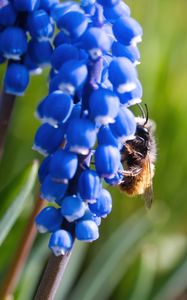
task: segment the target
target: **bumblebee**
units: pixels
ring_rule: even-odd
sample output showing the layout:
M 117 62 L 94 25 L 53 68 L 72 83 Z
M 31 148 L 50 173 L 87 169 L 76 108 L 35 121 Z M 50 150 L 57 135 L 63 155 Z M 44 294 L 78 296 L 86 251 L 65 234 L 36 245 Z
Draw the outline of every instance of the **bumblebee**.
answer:
M 155 164 L 156 156 L 156 146 L 154 134 L 155 128 L 155 123 L 151 120 L 148 119 L 148 111 L 146 105 L 147 114 L 146 118 L 142 107 L 139 106 L 141 110 L 143 116 L 136 118 L 137 126 L 135 135 L 134 139 L 126 141 L 121 151 L 121 161 L 124 169 L 122 172 L 123 177 L 122 181 L 119 186 L 122 191 L 127 193 L 129 196 L 142 195 L 144 199 L 146 208 L 150 209 L 152 204 L 153 198 L 153 194 L 152 179 L 154 175 Z

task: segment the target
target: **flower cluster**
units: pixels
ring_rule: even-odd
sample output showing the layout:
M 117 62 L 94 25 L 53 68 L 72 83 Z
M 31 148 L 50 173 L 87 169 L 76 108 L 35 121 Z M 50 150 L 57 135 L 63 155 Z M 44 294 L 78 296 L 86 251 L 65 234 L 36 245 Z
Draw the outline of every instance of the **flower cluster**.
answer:
M 42 124 L 38 129 L 36 134 L 33 148 L 45 156 L 39 170 L 39 177 L 41 185 L 41 198 L 53 203 L 42 210 L 36 218 L 36 223 L 40 232 L 51 232 L 49 246 L 56 255 L 64 254 L 71 249 L 74 237 L 81 241 L 92 242 L 99 237 L 99 227 L 102 218 L 106 217 L 112 210 L 112 199 L 110 193 L 102 187 L 104 182 L 110 185 L 118 185 L 122 179 L 122 169 L 120 152 L 126 140 L 133 139 L 136 129 L 135 117 L 128 107 L 141 101 L 142 89 L 137 75 L 136 66 L 139 62 L 140 57 L 137 45 L 141 40 L 142 28 L 130 15 L 130 8 L 122 0 L 82 0 L 80 5 L 74 2 L 66 2 L 56 6 L 53 12 L 59 31 L 54 40 L 55 48 L 51 57 L 52 68 L 50 73 L 49 94 L 39 104 L 37 108 L 37 117 L 41 120 Z
M 28 86 L 30 74 L 40 74 L 44 66 L 50 63 L 51 56 L 53 49 L 50 40 L 54 34 L 55 22 L 52 17 L 53 7 L 58 4 L 58 0 L 0 0 L 0 64 L 1 64 L 8 60 L 7 68 L 4 80 L 4 88 L 7 93 L 18 95 L 22 95 Z

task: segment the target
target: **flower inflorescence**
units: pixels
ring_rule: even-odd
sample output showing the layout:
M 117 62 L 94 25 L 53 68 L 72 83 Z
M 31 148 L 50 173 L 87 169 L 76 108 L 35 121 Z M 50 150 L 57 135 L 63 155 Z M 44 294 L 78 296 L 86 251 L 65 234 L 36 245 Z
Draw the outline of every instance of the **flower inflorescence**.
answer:
M 18 95 L 22 95 L 25 91 L 29 83 L 30 74 L 40 74 L 44 66 L 50 65 L 51 56 L 53 49 L 51 42 L 51 39 L 54 33 L 55 26 L 55 22 L 52 16 L 53 8 L 60 2 L 57 0 L 0 0 L 0 65 L 8 60 L 7 68 L 4 79 L 4 88 L 7 93 Z
M 64 254 L 72 248 L 74 237 L 82 241 L 92 242 L 99 237 L 99 226 L 102 220 L 112 211 L 112 199 L 110 194 L 103 186 L 103 182 L 112 185 L 118 185 L 122 180 L 121 150 L 126 140 L 134 138 L 136 127 L 135 117 L 128 106 L 141 102 L 142 88 L 138 78 L 136 66 L 141 58 L 136 44 L 141 41 L 142 33 L 142 28 L 130 15 L 130 8 L 122 0 L 83 0 L 80 4 L 72 1 L 54 5 L 52 14 L 59 30 L 54 40 L 55 48 L 51 57 L 52 68 L 50 74 L 48 95 L 39 103 L 36 113 L 42 124 L 37 131 L 34 142 L 33 148 L 45 156 L 39 170 L 39 178 L 41 185 L 41 198 L 53 203 L 51 205 L 43 209 L 36 218 L 36 223 L 40 232 L 51 232 L 49 246 L 56 255 Z

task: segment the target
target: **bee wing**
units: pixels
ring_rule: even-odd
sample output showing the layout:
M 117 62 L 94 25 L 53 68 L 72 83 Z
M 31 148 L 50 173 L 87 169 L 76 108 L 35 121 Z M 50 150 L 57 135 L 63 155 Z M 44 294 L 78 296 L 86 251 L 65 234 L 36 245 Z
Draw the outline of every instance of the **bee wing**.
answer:
M 135 176 L 139 175 L 142 171 L 142 168 L 140 167 L 131 167 L 133 168 L 129 168 L 128 170 L 125 169 L 121 171 L 118 171 L 124 176 Z
M 153 194 L 152 175 L 151 165 L 149 155 L 147 155 L 145 162 L 145 171 L 144 192 L 143 196 L 145 203 L 146 208 L 149 209 L 150 209 L 153 201 Z

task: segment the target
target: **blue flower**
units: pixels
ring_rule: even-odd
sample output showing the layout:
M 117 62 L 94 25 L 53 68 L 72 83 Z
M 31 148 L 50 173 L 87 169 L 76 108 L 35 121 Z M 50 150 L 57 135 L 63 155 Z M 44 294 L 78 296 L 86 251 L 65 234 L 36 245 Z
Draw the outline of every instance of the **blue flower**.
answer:
M 35 39 L 31 39 L 31 40 L 29 43 L 29 45 L 28 52 L 33 62 L 35 62 L 37 65 L 42 66 L 42 67 L 47 65 L 50 64 L 52 52 L 53 51 L 52 46 L 49 41 L 39 41 Z M 42 56 L 41 54 L 42 52 Z
M 53 179 L 60 181 L 66 181 L 70 179 L 74 176 L 77 169 L 78 163 L 78 158 L 76 154 L 63 149 L 59 149 L 59 150 L 55 152 L 51 159 L 49 169 L 50 175 L 51 175 Z
M 136 123 L 135 118 L 132 112 L 128 109 L 124 107 L 124 108 L 121 109 L 117 117 L 116 118 L 115 123 L 111 124 L 110 127 L 111 130 L 115 137 L 119 139 L 121 143 L 125 143 L 125 141 L 132 139 L 133 139 L 136 131 Z
M 110 193 L 102 187 L 104 181 L 111 186 L 119 185 L 124 180 L 121 152 L 127 140 L 135 138 L 136 126 L 136 118 L 128 107 L 141 102 L 142 90 L 136 67 L 140 60 L 140 55 L 137 45 L 141 38 L 142 32 L 141 26 L 130 16 L 130 9 L 122 0 L 82 0 L 80 4 L 73 1 L 59 3 L 55 0 L 41 0 L 39 7 L 27 16 L 26 21 L 32 37 L 28 49 L 23 57 L 24 63 L 33 71 L 47 63 L 51 65 L 49 80 L 49 93 L 39 104 L 36 112 L 37 116 L 43 124 L 36 133 L 34 144 L 36 148 L 47 156 L 43 161 L 38 173 L 41 186 L 41 197 L 50 202 L 55 202 L 60 208 L 50 208 L 48 214 L 44 211 L 39 217 L 39 228 L 44 230 L 53 231 L 50 241 L 49 246 L 55 255 L 60 255 L 68 252 L 72 247 L 73 240 L 71 234 L 75 235 L 78 240 L 91 242 L 99 238 L 99 226 L 102 218 L 106 217 L 112 210 L 112 199 Z M 53 24 L 50 17 L 51 15 L 59 30 L 53 42 L 54 50 L 47 38 L 51 37 Z M 60 227 L 55 227 L 55 214 L 60 211 Z
M 43 10 L 40 9 L 29 14 L 27 20 L 27 28 L 32 37 L 39 40 L 40 41 L 48 40 L 52 37 L 54 30 L 54 26 L 51 22 L 50 18 L 47 12 Z
M 10 26 L 14 24 L 16 20 L 17 16 L 17 13 L 13 6 L 13 4 L 9 1 L 1 1 L 0 12 L 0 25 L 6 26 Z
M 16 10 L 20 11 L 24 11 L 29 12 L 33 11 L 38 8 L 39 8 L 40 2 L 40 0 L 14 0 L 14 6 L 16 9 Z
M 100 179 L 96 172 L 92 170 L 86 170 L 81 173 L 81 174 L 78 181 L 78 187 L 79 193 L 82 199 L 87 202 L 92 203 L 90 202 L 95 202 L 98 197 L 99 193 L 101 189 L 101 184 Z
M 117 92 L 121 94 L 125 92 L 128 92 L 136 88 L 137 73 L 135 68 L 131 61 L 128 59 L 124 57 L 117 57 L 110 63 L 109 68 L 109 79 L 113 85 Z
M 119 142 L 118 141 L 114 135 L 112 133 L 109 126 L 107 125 L 105 126 L 101 126 L 97 135 L 98 143 L 100 145 L 111 145 L 115 147 L 118 147 Z
M 99 234 L 98 227 L 94 221 L 90 220 L 83 220 L 78 222 L 77 222 L 75 226 L 75 230 L 76 238 L 81 241 L 91 242 L 94 241 L 99 238 Z
M 79 219 L 84 215 L 86 207 L 85 204 L 80 197 L 74 195 L 72 196 L 65 197 L 62 201 L 61 206 L 61 213 L 63 217 L 65 217 L 68 222 L 74 222 L 74 221 Z
M 115 93 L 107 89 L 101 88 L 96 89 L 98 90 L 93 91 L 90 97 L 89 102 L 89 111 L 91 116 L 95 121 L 96 123 L 100 124 L 104 124 L 113 123 L 116 116 L 117 116 L 119 109 L 119 99 Z
M 64 137 L 64 128 L 62 127 L 56 128 L 47 123 L 43 123 L 38 129 L 35 136 L 34 143 L 32 148 L 37 151 L 41 154 L 45 156 L 52 153 L 59 148 L 62 143 L 63 143 Z
M 93 60 L 95 60 L 102 56 L 102 54 L 110 50 L 111 45 L 110 40 L 105 31 L 100 28 L 94 27 L 92 27 L 87 30 L 82 39 L 83 48 L 87 50 L 90 56 Z
M 73 95 L 77 92 L 81 91 L 86 81 L 88 74 L 87 66 L 84 62 L 76 60 L 70 60 L 66 62 L 65 62 L 60 69 L 59 72 L 56 77 L 54 77 L 52 81 L 50 83 L 50 92 L 57 90 L 61 90 L 66 93 Z
M 23 95 L 29 83 L 29 74 L 28 70 L 24 65 L 16 63 L 12 63 L 8 65 L 5 75 L 4 82 L 4 86 L 7 93 L 15 95 Z
M 73 41 L 74 41 L 81 37 L 87 28 L 88 24 L 88 20 L 86 16 L 82 13 L 77 11 L 72 11 L 68 12 L 60 18 L 58 22 L 58 26 L 64 33 L 66 35 Z
M 73 245 L 73 240 L 72 236 L 68 231 L 64 230 L 60 229 L 62 230 L 58 230 L 53 233 L 52 234 L 49 241 L 49 247 L 53 252 L 56 256 L 64 255 L 64 254 L 68 253 L 71 249 Z
M 23 55 L 27 50 L 27 37 L 25 33 L 21 28 L 17 27 L 6 27 L 8 28 L 4 29 L 0 36 L 1 40 L 1 50 L 5 57 L 9 59 L 12 59 L 19 60 L 22 54 Z
M 53 232 L 61 228 L 61 227 L 63 220 L 62 216 L 60 212 L 60 209 L 54 208 L 56 207 L 48 206 L 50 207 L 46 207 L 40 211 L 40 212 L 35 219 L 35 221 L 38 231 L 42 233 L 49 232 Z
M 133 45 L 127 46 L 126 46 L 118 42 L 113 42 L 112 47 L 112 54 L 117 57 L 125 57 L 129 59 L 130 61 L 136 65 L 139 64 L 140 60 L 140 54 L 138 49 L 137 46 L 131 46 Z
M 59 70 L 63 64 L 64 63 L 69 60 L 75 60 L 79 59 L 79 52 L 77 48 L 73 45 L 69 44 L 64 43 L 66 44 L 59 45 L 54 51 L 51 58 L 51 62 L 52 66 L 55 70 Z
M 123 1 L 119 1 L 115 6 L 109 6 L 104 7 L 104 15 L 107 20 L 112 23 L 116 23 L 114 22 L 120 18 L 120 17 L 125 16 L 130 16 L 130 9 Z
M 76 119 L 72 119 L 69 123 L 67 129 L 67 140 L 69 145 L 70 151 L 72 151 L 80 154 L 87 155 L 92 147 L 93 147 L 96 141 L 96 129 L 95 125 L 92 121 L 85 119 L 78 118 Z
M 100 192 L 99 196 L 96 201 L 95 203 L 89 204 L 89 207 L 92 213 L 99 217 L 105 217 L 111 212 L 112 208 L 112 198 L 110 194 L 106 189 L 102 189 Z
M 40 166 L 38 171 L 38 175 L 40 183 L 42 183 L 47 175 L 48 175 L 49 171 L 49 165 L 51 158 L 51 156 L 48 156 L 44 158 Z
M 127 92 L 126 92 L 122 94 L 118 93 L 118 96 L 120 100 L 120 103 L 124 105 L 129 106 L 134 105 L 141 102 L 142 100 L 142 95 L 143 93 L 142 86 L 139 80 L 136 80 L 135 85 L 136 83 L 136 88 L 134 90 Z
M 56 91 L 48 95 L 39 105 L 39 107 L 42 107 L 42 112 L 43 113 L 39 112 L 39 116 L 41 120 L 47 122 L 52 125 L 54 126 L 59 125 L 65 122 L 69 117 L 71 113 L 73 107 L 73 103 L 72 98 L 68 95 L 62 92 L 63 91 Z M 38 111 L 40 110 L 39 108 Z
M 66 192 L 68 187 L 68 183 L 60 182 L 56 181 L 49 175 L 47 175 L 43 181 L 41 187 L 41 198 L 50 202 L 54 202 L 61 203 L 61 201 L 63 198 Z
M 120 161 L 120 154 L 118 148 L 110 145 L 101 145 L 96 148 L 95 157 L 95 164 L 96 170 L 100 177 L 107 177 L 109 178 L 114 176 L 114 175 L 117 171 L 119 167 Z
M 57 3 L 58 5 L 59 0 L 40 0 L 40 9 L 42 9 L 48 12 L 50 12 L 54 5 L 55 6 Z
M 123 17 L 119 19 L 114 23 L 113 30 L 114 34 L 117 40 L 121 43 L 128 46 L 129 45 L 135 45 L 140 42 L 141 42 L 143 33 L 142 29 L 140 25 L 137 21 L 130 17 Z

